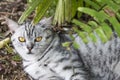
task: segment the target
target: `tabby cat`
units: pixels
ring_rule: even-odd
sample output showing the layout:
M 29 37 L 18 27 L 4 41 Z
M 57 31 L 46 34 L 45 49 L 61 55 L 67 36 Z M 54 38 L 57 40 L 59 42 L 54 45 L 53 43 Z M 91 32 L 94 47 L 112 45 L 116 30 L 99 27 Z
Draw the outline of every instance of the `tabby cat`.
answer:
M 11 40 L 15 49 L 23 59 L 23 67 L 26 73 L 28 73 L 33 79 L 38 80 L 87 80 L 88 77 L 85 76 L 89 76 L 88 75 L 85 70 L 87 70 L 82 66 L 84 66 L 81 61 L 80 59 L 81 59 L 77 51 L 72 48 L 71 46 L 71 50 L 67 50 L 61 45 L 63 42 L 70 41 L 70 39 L 65 37 L 65 35 L 60 35 L 56 33 L 52 30 L 51 22 L 51 18 L 46 18 L 42 20 L 36 25 L 34 26 L 29 22 L 24 23 L 26 24 L 20 25 L 19 25 L 11 20 L 9 20 L 7 21 L 10 28 L 13 34 L 11 38 Z M 13 23 L 10 26 L 9 24 Z
M 11 38 L 12 43 L 15 49 L 23 59 L 23 67 L 26 73 L 28 73 L 33 79 L 34 80 L 120 80 L 120 61 L 119 63 L 120 57 L 120 39 L 114 35 L 111 39 L 111 40 L 105 43 L 102 43 L 100 39 L 96 33 L 95 34 L 97 38 L 98 39 L 96 43 L 93 43 L 89 37 L 88 38 L 89 41 L 88 44 L 85 44 L 80 37 L 77 36 L 77 34 L 74 34 L 75 40 L 80 46 L 79 50 L 74 49 L 71 45 L 70 50 L 68 50 L 60 44 L 67 41 L 71 41 L 71 40 L 67 34 L 60 34 L 53 31 L 50 18 L 46 18 L 44 19 L 43 19 L 37 24 L 33 26 L 30 22 L 25 22 L 24 24 L 20 25 L 19 25 L 15 22 L 11 20 L 8 20 L 8 25 L 11 30 L 13 34 Z

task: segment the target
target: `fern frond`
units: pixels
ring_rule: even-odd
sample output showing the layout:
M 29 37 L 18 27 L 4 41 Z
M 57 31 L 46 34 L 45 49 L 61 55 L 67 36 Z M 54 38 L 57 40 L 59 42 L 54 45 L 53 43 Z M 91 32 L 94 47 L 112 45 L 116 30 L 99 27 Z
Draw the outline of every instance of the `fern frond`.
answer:
M 113 31 L 112 29 L 114 29 L 114 30 L 120 38 L 120 13 L 119 1 L 117 2 L 116 2 L 112 0 L 96 0 L 97 3 L 93 2 L 95 1 L 89 0 L 90 1 L 86 0 L 84 1 L 93 7 L 92 8 L 86 7 L 80 7 L 79 6 L 78 11 L 86 14 L 91 16 L 94 20 L 91 20 L 85 23 L 81 21 L 75 20 L 72 21 L 73 23 L 77 25 L 84 30 L 84 32 L 76 29 L 74 29 L 83 40 L 84 41 L 85 39 L 85 43 L 87 41 L 87 37 L 90 37 L 93 42 L 96 42 L 97 39 L 96 38 L 94 32 L 99 36 L 102 42 L 106 42 L 107 41 L 112 37 Z M 82 34 L 80 33 L 85 33 L 88 35 Z M 98 5 L 98 4 L 102 4 L 103 5 Z

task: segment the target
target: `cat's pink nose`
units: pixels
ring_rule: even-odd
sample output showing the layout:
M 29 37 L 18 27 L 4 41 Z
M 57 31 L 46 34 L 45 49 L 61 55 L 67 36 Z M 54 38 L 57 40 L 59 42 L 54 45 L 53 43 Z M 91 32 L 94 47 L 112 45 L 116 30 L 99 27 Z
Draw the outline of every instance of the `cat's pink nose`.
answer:
M 33 49 L 34 45 L 35 44 L 33 44 L 29 42 L 28 44 L 27 42 L 27 46 L 26 46 L 29 51 L 31 51 Z
M 32 45 L 27 45 L 27 48 L 30 52 L 32 50 L 34 46 Z
M 33 47 L 27 47 L 28 50 L 31 51 Z

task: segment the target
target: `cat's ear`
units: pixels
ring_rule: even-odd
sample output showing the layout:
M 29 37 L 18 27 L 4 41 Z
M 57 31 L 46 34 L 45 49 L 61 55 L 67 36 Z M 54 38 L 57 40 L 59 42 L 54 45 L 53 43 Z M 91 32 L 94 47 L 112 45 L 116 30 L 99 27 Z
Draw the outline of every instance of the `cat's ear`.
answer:
M 48 18 L 44 18 L 38 23 L 45 25 L 52 25 L 53 17 L 53 16 Z
M 46 18 L 46 24 L 51 25 L 53 20 L 53 15 L 52 17 Z
M 11 33 L 15 33 L 13 32 L 19 27 L 18 23 L 8 18 L 5 18 L 5 22 L 8 26 L 9 29 Z

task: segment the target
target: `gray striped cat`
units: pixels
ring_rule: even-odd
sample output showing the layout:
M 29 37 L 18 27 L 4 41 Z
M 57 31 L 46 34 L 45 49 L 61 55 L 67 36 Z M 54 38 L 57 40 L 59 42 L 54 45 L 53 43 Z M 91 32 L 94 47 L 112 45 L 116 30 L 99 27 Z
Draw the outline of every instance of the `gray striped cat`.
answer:
M 87 70 L 82 66 L 84 66 L 81 61 L 80 59 L 81 59 L 77 51 L 75 50 L 71 47 L 71 50 L 68 50 L 61 45 L 64 42 L 69 41 L 71 40 L 64 35 L 60 35 L 56 33 L 52 30 L 51 22 L 51 18 L 44 18 L 46 19 L 42 19 L 38 24 L 34 26 L 27 22 L 22 25 L 19 25 L 11 20 L 8 20 L 8 25 L 11 30 L 11 31 L 13 34 L 11 38 L 12 43 L 15 49 L 23 59 L 23 65 L 24 71 L 30 75 L 33 79 L 38 80 L 88 80 L 87 78 L 88 75 L 85 70 Z M 12 22 L 12 26 L 11 24 Z
M 77 34 L 73 35 L 75 36 L 75 40 L 80 46 L 79 50 L 75 50 L 71 45 L 70 50 L 66 50 L 61 44 L 67 41 L 71 41 L 71 40 L 68 35 L 63 34 L 59 34 L 53 31 L 51 27 L 52 27 L 50 19 L 43 19 L 36 25 L 31 25 L 31 23 L 27 22 L 22 25 L 18 25 L 18 24 L 11 20 L 8 20 L 8 25 L 11 30 L 13 34 L 11 38 L 13 45 L 15 49 L 23 59 L 23 67 L 26 73 L 28 73 L 33 79 L 38 80 L 120 80 L 120 62 L 119 64 L 120 57 L 120 40 L 118 37 L 114 37 L 109 41 L 103 44 L 99 38 L 95 32 L 95 34 L 98 40 L 94 44 L 88 36 L 89 41 L 86 45 L 79 36 L 78 38 Z
M 89 42 L 87 43 L 89 44 L 85 44 L 80 37 L 76 37 L 76 41 L 81 47 L 79 49 L 79 53 L 84 64 L 84 65 L 89 71 L 90 80 L 120 80 L 120 38 L 118 37 L 117 36 L 114 32 L 112 37 L 111 35 L 111 40 L 110 40 L 105 43 L 102 42 L 96 33 L 93 33 L 96 35 L 97 41 L 96 43 L 93 43 L 91 39 L 88 37 Z

